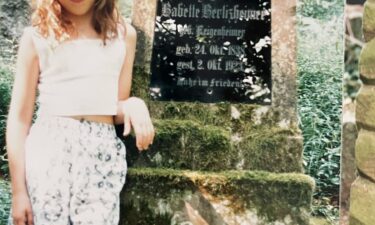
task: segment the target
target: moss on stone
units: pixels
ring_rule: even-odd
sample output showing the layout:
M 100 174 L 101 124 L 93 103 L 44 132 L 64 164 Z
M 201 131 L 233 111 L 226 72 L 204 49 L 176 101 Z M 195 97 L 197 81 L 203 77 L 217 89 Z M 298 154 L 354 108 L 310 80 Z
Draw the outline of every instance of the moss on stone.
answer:
M 209 125 L 205 125 L 200 122 L 192 120 L 166 119 L 154 119 L 153 121 L 155 128 L 155 139 L 149 150 L 140 152 L 136 147 L 134 133 L 125 139 L 125 144 L 127 148 L 127 153 L 128 162 L 131 167 L 154 167 L 186 169 L 215 171 L 233 169 L 245 169 L 264 170 L 272 172 L 302 172 L 301 150 L 302 146 L 302 140 L 292 138 L 293 132 L 287 129 L 283 129 L 278 127 L 254 126 L 252 130 L 247 131 L 246 135 L 242 134 L 242 140 L 238 142 L 234 142 L 232 137 L 233 133 L 221 127 Z
M 263 170 L 274 172 L 302 172 L 302 139 L 297 138 L 291 130 L 278 127 L 259 126 L 255 126 L 243 133 L 244 136 L 240 142 L 233 147 L 238 149 L 239 158 L 243 158 L 243 163 L 242 168 L 246 169 Z
M 171 214 L 165 213 L 159 213 L 161 214 L 156 213 L 150 208 L 148 204 L 147 199 L 144 200 L 140 199 L 139 202 L 139 207 L 134 207 L 135 203 L 132 201 L 128 202 L 128 204 L 120 204 L 120 218 L 119 224 L 124 225 L 155 225 L 159 224 L 161 225 L 166 224 L 164 225 L 169 225 L 172 218 Z
M 232 150 L 230 136 L 229 132 L 218 127 L 207 125 L 203 125 L 195 121 L 183 120 L 154 120 L 155 132 L 155 139 L 153 144 L 148 151 L 139 152 L 136 146 L 134 136 L 126 139 L 127 153 L 128 162 L 130 166 L 140 167 L 144 166 L 151 167 L 164 167 L 185 169 L 208 170 L 213 170 L 228 169 L 230 166 L 230 159 L 228 156 Z
M 249 169 L 264 170 L 274 172 L 302 172 L 302 141 L 298 127 L 285 121 L 282 129 L 279 124 L 284 118 L 279 110 L 269 106 L 264 106 L 226 102 L 212 103 L 165 101 L 153 101 L 148 94 L 148 88 L 145 84 L 149 83 L 149 76 L 141 67 L 135 67 L 134 74 L 133 95 L 143 98 L 148 106 L 150 114 L 155 122 L 156 134 L 155 141 L 149 152 L 140 154 L 136 148 L 134 137 L 127 138 L 126 142 L 130 153 L 129 156 L 130 164 L 138 166 L 167 167 L 185 169 L 211 170 L 228 169 Z M 237 116 L 233 116 L 233 110 L 236 112 Z
M 288 216 L 295 222 L 289 224 L 308 224 L 308 219 L 309 215 L 312 192 L 314 188 L 314 183 L 312 179 L 305 175 L 293 173 L 271 173 L 259 171 L 234 171 L 234 170 L 218 172 L 196 172 L 188 170 L 182 170 L 147 168 L 130 168 L 128 172 L 126 185 L 122 193 L 123 206 L 129 210 L 133 207 L 139 207 L 140 203 L 130 202 L 136 200 L 138 195 L 142 198 L 143 204 L 148 204 L 150 212 L 155 212 L 155 206 L 160 199 L 165 199 L 177 202 L 176 198 L 181 198 L 181 201 L 188 199 L 187 195 L 198 192 L 203 194 L 207 200 L 212 203 L 216 201 L 228 200 L 230 203 L 229 207 L 239 213 L 249 210 L 256 211 L 261 220 L 265 222 L 279 221 Z M 140 216 L 124 212 L 124 218 L 136 217 Z M 171 217 L 175 209 L 171 205 L 179 205 L 170 203 L 171 208 L 169 212 Z M 161 222 L 155 224 L 170 224 Z M 170 197 L 175 194 L 174 198 Z M 144 218 L 144 214 L 140 217 Z
M 132 81 L 131 96 L 136 96 L 141 98 L 147 101 L 149 100 L 148 87 L 148 85 L 150 81 L 149 75 L 143 71 L 145 70 L 134 65 L 133 72 Z
M 306 175 L 291 173 L 284 173 L 280 174 L 247 170 L 261 170 L 273 172 L 302 172 L 302 141 L 298 127 L 290 121 L 284 121 L 283 116 L 279 109 L 272 107 L 247 104 L 235 104 L 227 102 L 213 103 L 162 101 L 153 101 L 148 94 L 149 75 L 137 67 L 134 78 L 133 95 L 143 98 L 148 106 L 156 131 L 154 143 L 148 151 L 139 152 L 136 147 L 134 134 L 125 139 L 128 153 L 127 155 L 129 167 L 128 180 L 124 190 L 122 206 L 125 211 L 123 218 L 128 221 L 120 224 L 131 224 L 137 221 L 144 221 L 136 224 L 171 224 L 171 220 L 175 219 L 177 214 L 182 213 L 177 211 L 184 207 L 184 202 L 197 195 L 204 195 L 206 200 L 215 202 L 229 201 L 231 208 L 237 212 L 247 213 L 250 209 L 259 219 L 261 224 L 267 224 L 271 221 L 282 221 L 286 224 L 308 224 L 311 199 L 314 182 Z M 207 216 L 208 220 L 213 224 L 209 219 L 216 216 Z M 191 169 L 189 170 L 174 170 L 176 169 Z M 229 169 L 236 169 L 241 171 L 234 171 Z M 285 222 L 290 219 L 292 223 Z

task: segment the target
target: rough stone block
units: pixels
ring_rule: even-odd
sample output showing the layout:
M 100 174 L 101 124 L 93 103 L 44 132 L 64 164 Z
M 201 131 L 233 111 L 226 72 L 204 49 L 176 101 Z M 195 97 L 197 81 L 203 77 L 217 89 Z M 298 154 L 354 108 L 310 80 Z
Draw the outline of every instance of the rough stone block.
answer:
M 375 209 L 374 205 L 375 199 L 375 184 L 367 179 L 360 177 L 358 177 L 352 185 L 351 189 L 350 214 L 350 225 L 370 225 L 374 224 L 375 218 Z
M 357 97 L 356 114 L 356 118 L 359 129 L 362 128 L 375 129 L 375 100 L 374 102 L 375 96 L 375 86 L 369 85 L 363 85 L 361 88 L 359 93 Z
M 132 19 L 132 24 L 136 28 L 137 32 L 137 52 L 135 60 L 135 65 L 143 68 L 148 71 L 150 68 L 151 57 L 152 47 L 152 41 L 154 29 L 154 25 L 156 12 L 156 4 L 157 0 L 133 0 Z
M 232 150 L 230 137 L 230 133 L 222 128 L 208 125 L 203 125 L 195 121 L 185 120 L 154 120 L 155 132 L 155 139 L 153 144 L 148 151 L 139 152 L 135 143 L 135 137 L 129 138 L 124 141 L 127 148 L 127 157 L 129 166 L 138 167 L 161 167 L 187 169 L 202 170 L 219 170 L 229 168 L 230 159 L 229 155 Z
M 340 221 L 343 225 L 347 223 L 347 217 L 349 210 L 350 188 L 352 184 L 356 178 L 356 173 L 357 169 L 355 161 L 355 145 L 358 133 L 355 122 L 351 121 L 345 121 L 345 115 L 342 130 L 342 143 L 341 166 L 341 173 L 340 177 L 341 181 L 340 186 Z
M 282 225 L 309 225 L 309 215 L 314 183 L 312 179 L 303 174 L 287 173 L 278 174 L 255 171 L 228 171 L 217 173 L 197 172 L 182 170 L 139 168 L 133 168 L 128 170 L 127 182 L 121 194 L 121 225 L 143 225 L 156 224 L 160 225 L 183 224 L 197 224 L 222 225 L 226 224 L 257 225 L 275 224 Z
M 375 39 L 372 40 L 366 44 L 364 46 L 361 53 L 359 61 L 359 65 L 361 76 L 364 82 L 369 81 L 375 80 L 375 66 L 374 62 L 375 58 Z
M 356 143 L 356 149 L 355 153 L 356 157 L 356 163 L 358 168 L 362 173 L 375 181 L 375 141 L 374 143 L 375 137 L 375 132 L 373 132 L 363 129 L 360 130 Z
M 244 137 L 236 146 L 238 156 L 235 159 L 233 163 L 237 169 L 256 170 L 263 170 L 273 172 L 303 172 L 302 159 L 302 146 L 303 148 L 302 138 L 298 136 L 292 136 L 293 134 L 288 130 L 284 130 L 277 127 L 258 127 Z
M 375 1 L 371 0 L 367 0 L 364 5 L 363 22 L 363 30 L 365 41 L 369 41 L 375 37 Z
M 154 119 L 153 121 L 155 128 L 155 139 L 149 150 L 141 152 L 136 148 L 134 133 L 129 137 L 125 138 L 125 144 L 127 148 L 127 159 L 130 167 L 156 167 L 213 171 L 217 171 L 230 169 L 249 170 L 263 170 L 273 172 L 302 172 L 302 162 L 301 157 L 302 139 L 297 136 L 293 137 L 293 133 L 289 130 L 278 127 L 270 127 L 266 126 L 250 127 L 251 131 L 246 131 L 244 135 L 240 136 L 231 133 L 229 129 L 223 126 L 206 125 L 194 120 L 162 119 Z

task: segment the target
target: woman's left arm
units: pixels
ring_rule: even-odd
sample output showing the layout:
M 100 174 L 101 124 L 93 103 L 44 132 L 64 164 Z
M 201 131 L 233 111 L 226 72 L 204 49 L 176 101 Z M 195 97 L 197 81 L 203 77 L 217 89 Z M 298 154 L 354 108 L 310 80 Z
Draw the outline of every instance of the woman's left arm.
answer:
M 139 150 L 146 150 L 153 141 L 155 133 L 154 130 L 147 106 L 143 100 L 137 97 L 130 97 L 132 81 L 132 74 L 136 48 L 137 36 L 136 29 L 131 25 L 126 23 L 126 33 L 125 37 L 126 47 L 126 54 L 120 76 L 119 80 L 118 95 L 118 107 L 117 114 L 114 118 L 114 124 L 124 124 L 124 136 L 129 135 L 132 126 L 134 129 L 136 136 L 136 145 Z

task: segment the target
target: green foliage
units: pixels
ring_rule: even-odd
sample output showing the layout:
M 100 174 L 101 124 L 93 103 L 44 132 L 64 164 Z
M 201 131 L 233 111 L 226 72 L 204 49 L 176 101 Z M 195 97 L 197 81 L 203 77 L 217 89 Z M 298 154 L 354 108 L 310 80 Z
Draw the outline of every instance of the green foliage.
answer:
M 307 17 L 324 20 L 329 20 L 336 15 L 339 15 L 343 13 L 343 10 L 344 0 L 301 0 L 303 1 L 298 1 L 299 5 L 299 9 L 300 15 L 304 16 L 302 17 Z
M 17 48 L 18 50 L 18 41 L 21 34 L 21 31 L 27 22 L 30 13 L 29 10 L 29 5 L 27 0 L 15 0 L 13 1 L 0 1 L 0 166 L 0 174 L 4 177 L 8 177 L 8 165 L 5 160 L 6 156 L 5 141 L 6 118 L 10 101 L 14 70 Z
M 21 31 L 26 24 L 28 24 L 28 19 L 30 16 L 29 0 L 13 0 L 11 1 L 0 1 L 0 56 L 1 60 L 8 64 L 12 64 L 15 62 L 15 58 L 16 52 L 18 48 L 17 41 L 22 33 Z
M 0 179 L 0 224 L 7 224 L 8 217 L 10 209 L 11 200 L 10 189 L 9 183 L 7 181 Z
M 343 62 L 343 1 L 340 5 L 335 1 L 336 6 L 329 10 L 325 11 L 324 7 L 314 15 L 307 13 L 313 11 L 318 5 L 311 6 L 308 11 L 305 7 L 313 2 L 305 0 L 300 9 L 302 15 L 299 19 L 298 71 L 299 79 L 299 107 L 300 123 L 304 139 L 304 157 L 306 173 L 314 177 L 317 185 L 315 196 L 314 215 L 322 215 L 335 220 L 338 216 L 338 206 L 331 203 L 338 199 L 339 191 L 339 187 L 341 136 L 341 117 Z M 333 3 L 326 1 L 321 1 L 323 5 Z M 323 200 L 327 198 L 331 201 Z
M 8 163 L 6 163 L 5 158 L 6 158 L 5 139 L 6 122 L 8 111 L 9 105 L 11 97 L 11 93 L 13 81 L 12 71 L 8 68 L 5 67 L 0 64 L 0 166 L 0 174 L 5 177 L 9 176 L 8 175 Z
M 127 19 L 131 18 L 133 2 L 133 0 L 121 0 L 117 1 L 119 2 L 119 9 L 124 17 Z

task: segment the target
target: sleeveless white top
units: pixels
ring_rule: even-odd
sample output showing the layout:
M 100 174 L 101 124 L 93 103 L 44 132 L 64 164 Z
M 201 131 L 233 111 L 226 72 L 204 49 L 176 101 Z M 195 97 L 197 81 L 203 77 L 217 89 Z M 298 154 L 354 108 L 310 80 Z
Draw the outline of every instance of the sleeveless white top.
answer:
M 78 39 L 64 42 L 57 45 L 45 38 L 38 32 L 36 27 L 29 26 L 25 28 L 24 32 L 30 32 L 38 54 L 40 71 L 38 85 L 38 90 L 39 94 L 37 98 L 39 105 L 37 115 L 58 115 L 62 116 L 85 115 L 117 115 L 118 87 L 119 77 L 125 56 L 126 48 L 122 33 L 123 31 L 119 30 L 119 37 L 106 40 L 106 46 L 101 39 Z

